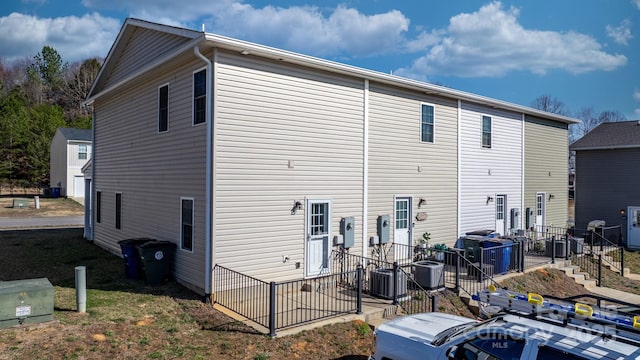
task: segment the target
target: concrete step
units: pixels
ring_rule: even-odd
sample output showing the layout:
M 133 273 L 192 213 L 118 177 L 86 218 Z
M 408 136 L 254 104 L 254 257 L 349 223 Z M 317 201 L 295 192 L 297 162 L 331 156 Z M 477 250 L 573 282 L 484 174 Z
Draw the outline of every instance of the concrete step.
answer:
M 364 315 L 364 321 L 370 325 L 374 329 L 384 323 L 399 316 L 403 316 L 401 308 L 397 305 L 388 305 L 380 308 L 375 311 L 371 311 Z
M 578 266 L 573 265 L 559 268 L 559 270 L 563 271 L 566 275 L 574 279 L 575 282 L 581 285 L 586 289 L 590 289 L 598 285 L 597 284 L 596 280 L 590 278 L 589 274 L 584 272 L 580 272 Z

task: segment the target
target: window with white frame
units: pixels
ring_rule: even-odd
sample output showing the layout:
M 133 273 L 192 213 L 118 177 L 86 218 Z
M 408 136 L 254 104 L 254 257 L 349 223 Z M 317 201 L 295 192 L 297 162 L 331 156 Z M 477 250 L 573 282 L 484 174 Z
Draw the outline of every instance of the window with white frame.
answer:
M 82 160 L 86 160 L 87 158 L 87 145 L 85 144 L 79 144 L 78 147 L 78 159 Z
M 492 146 L 492 123 L 491 125 L 492 120 L 490 116 L 483 116 L 482 119 L 482 146 L 485 148 L 491 148 Z
M 426 104 L 421 104 L 421 141 L 425 142 L 434 143 L 434 107 L 430 105 Z
M 167 84 L 158 88 L 158 132 L 164 132 L 168 131 L 169 101 L 169 85 Z
M 181 249 L 189 251 L 193 251 L 193 246 L 194 228 L 193 224 L 194 216 L 194 198 L 181 198 Z
M 193 73 L 193 125 L 201 124 L 206 122 L 206 79 L 207 75 L 205 69 Z

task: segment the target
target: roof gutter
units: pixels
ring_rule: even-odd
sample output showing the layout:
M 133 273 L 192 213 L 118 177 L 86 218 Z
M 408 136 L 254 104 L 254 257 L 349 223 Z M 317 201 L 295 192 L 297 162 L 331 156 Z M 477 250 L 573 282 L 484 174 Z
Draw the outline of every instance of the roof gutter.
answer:
M 213 260 L 212 225 L 212 201 L 213 185 L 212 178 L 213 156 L 212 152 L 213 128 L 212 99 L 212 93 L 213 65 L 211 61 L 200 52 L 199 45 L 194 45 L 193 50 L 195 55 L 206 63 L 207 68 L 206 87 L 206 111 L 207 117 L 206 134 L 206 168 L 205 185 L 206 191 L 205 198 L 205 282 L 204 286 L 205 292 L 205 301 L 210 303 L 212 291 L 212 269 Z
M 246 55 L 251 54 L 277 60 L 355 77 L 359 77 L 386 84 L 403 87 L 419 91 L 429 95 L 448 97 L 480 104 L 495 108 L 503 109 L 534 116 L 539 116 L 543 118 L 568 124 L 573 124 L 581 122 L 576 119 L 539 110 L 532 108 L 511 103 L 450 88 L 407 78 L 400 77 L 336 62 L 257 44 L 218 35 L 206 33 L 205 37 L 207 41 L 214 43 L 218 47 L 239 52 Z

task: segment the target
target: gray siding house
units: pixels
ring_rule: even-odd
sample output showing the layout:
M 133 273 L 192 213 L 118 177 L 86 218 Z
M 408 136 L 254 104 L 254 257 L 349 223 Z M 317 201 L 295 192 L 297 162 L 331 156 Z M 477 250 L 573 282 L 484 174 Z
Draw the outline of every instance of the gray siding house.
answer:
M 629 248 L 640 249 L 640 187 L 636 176 L 640 174 L 640 121 L 631 121 L 602 123 L 580 139 L 571 144 L 570 150 L 575 151 L 575 221 L 577 229 L 586 228 L 589 222 L 593 220 L 604 220 L 607 225 L 622 225 L 622 236 Z
M 566 126 L 576 120 L 493 99 L 221 36 L 127 18 L 85 103 L 93 112 L 94 150 L 91 169 L 91 224 L 89 238 L 114 253 L 120 253 L 119 240 L 146 236 L 176 243 L 175 276 L 178 281 L 203 295 L 212 295 L 212 268 L 217 264 L 269 282 L 314 277 L 330 272 L 331 253 L 343 219 L 352 219 L 355 237 L 348 252 L 367 257 L 380 246 L 369 241 L 376 236 L 379 216 L 389 216 L 390 242 L 412 246 L 428 230 L 434 243 L 453 245 L 460 234 L 461 194 L 461 128 L 468 123 L 482 124 L 481 112 L 510 118 L 494 130 L 495 139 L 508 138 L 516 131 L 519 139 L 539 138 L 534 132 L 563 130 L 549 140 L 552 149 L 565 147 L 564 152 L 538 151 L 537 156 L 550 164 L 566 160 Z M 526 154 L 511 157 L 517 170 L 509 172 L 508 186 L 520 209 L 524 200 Z M 566 177 L 553 176 L 528 190 L 532 192 L 566 184 Z M 490 227 L 496 224 L 494 207 L 481 206 L 471 216 L 480 216 Z M 527 116 L 545 119 L 554 130 L 522 125 Z M 527 139 L 503 144 L 517 154 L 526 153 Z M 409 255 L 394 252 L 395 259 Z

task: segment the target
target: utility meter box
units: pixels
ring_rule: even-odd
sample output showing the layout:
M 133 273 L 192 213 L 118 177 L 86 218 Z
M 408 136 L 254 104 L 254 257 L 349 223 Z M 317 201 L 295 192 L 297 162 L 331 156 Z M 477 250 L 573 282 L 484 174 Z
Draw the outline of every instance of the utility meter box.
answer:
M 515 229 L 519 229 L 520 227 L 520 209 L 516 208 L 511 208 L 510 211 L 510 229 L 514 230 Z
M 390 239 L 390 215 L 380 215 L 377 219 L 377 234 L 379 238 L 379 244 L 385 244 L 389 243 Z
M 18 325 L 43 322 L 53 320 L 54 300 L 54 288 L 47 278 L 43 278 L 0 282 L 0 328 L 5 328 Z
M 346 217 L 341 219 L 340 226 L 340 233 L 343 237 L 343 244 L 342 244 L 344 248 L 350 248 L 354 246 L 355 242 L 354 217 Z
M 526 208 L 525 221 L 526 219 L 526 228 L 529 229 L 533 227 L 534 225 L 535 220 L 534 216 L 534 212 L 532 208 Z

